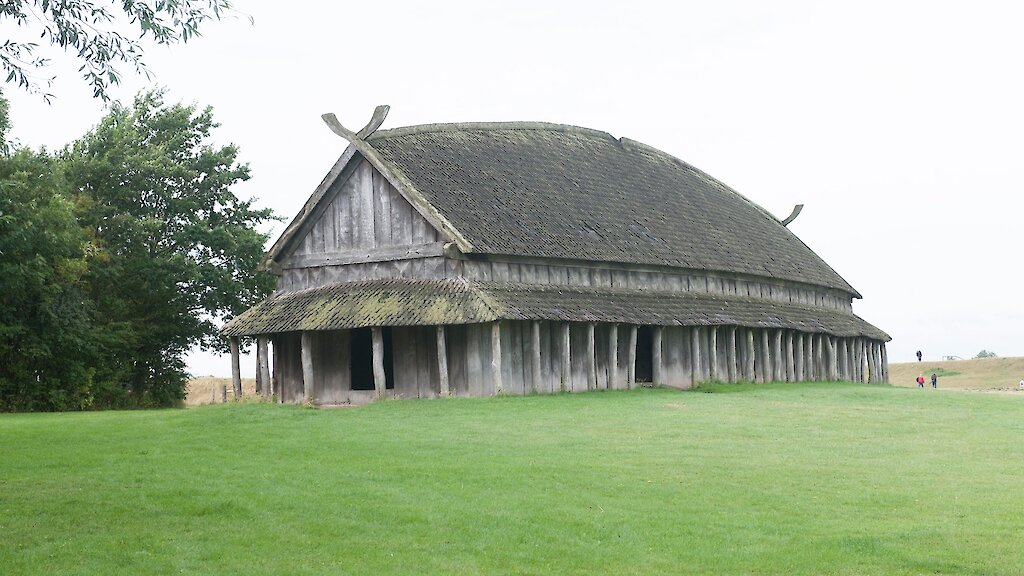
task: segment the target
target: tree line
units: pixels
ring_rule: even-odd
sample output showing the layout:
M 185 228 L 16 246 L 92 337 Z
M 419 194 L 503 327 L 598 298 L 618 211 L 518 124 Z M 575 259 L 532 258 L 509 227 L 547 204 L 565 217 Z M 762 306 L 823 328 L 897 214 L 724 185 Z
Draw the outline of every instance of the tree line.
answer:
M 183 355 L 194 346 L 223 352 L 227 343 L 216 334 L 219 323 L 262 299 L 273 289 L 273 277 L 257 269 L 267 237 L 256 228 L 274 217 L 272 213 L 236 196 L 231 187 L 250 178 L 249 167 L 238 161 L 238 149 L 234 145 L 218 146 L 211 143 L 211 132 L 216 126 L 211 109 L 167 103 L 162 91 L 140 93 L 131 105 L 114 104 L 96 127 L 60 151 L 33 150 L 9 141 L 8 105 L 0 94 L 0 411 L 59 410 L 169 406 L 183 400 L 187 378 Z

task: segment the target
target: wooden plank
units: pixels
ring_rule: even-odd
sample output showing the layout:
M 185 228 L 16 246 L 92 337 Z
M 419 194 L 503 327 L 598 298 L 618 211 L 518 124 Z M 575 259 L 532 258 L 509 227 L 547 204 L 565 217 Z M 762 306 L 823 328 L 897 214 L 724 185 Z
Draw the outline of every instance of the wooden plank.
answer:
M 887 356 L 886 343 L 882 342 L 880 345 L 881 349 L 880 352 L 881 356 L 882 370 L 882 383 L 889 384 L 889 370 Z
M 362 263 L 385 262 L 443 256 L 443 243 L 439 242 L 401 246 L 392 246 L 357 249 L 344 252 L 334 252 L 292 256 L 281 265 L 282 270 L 290 270 L 308 268 L 318 268 L 324 266 L 336 266 Z
M 662 386 L 664 381 L 663 372 L 662 352 L 663 330 L 661 326 L 654 326 L 652 329 L 652 382 L 654 386 Z
M 794 338 L 795 339 L 794 348 L 794 380 L 798 382 L 804 381 L 804 370 L 805 360 L 804 355 L 805 351 L 804 342 L 804 334 L 801 332 L 797 332 Z
M 303 384 L 302 389 L 303 392 L 301 402 L 316 403 L 314 384 L 313 335 L 311 331 L 303 331 L 301 334 L 301 360 L 302 380 Z
M 231 360 L 232 382 L 232 386 L 234 397 L 236 400 L 241 398 L 242 394 L 241 378 L 240 373 L 240 363 L 239 342 L 237 337 L 230 337 L 229 342 Z
M 501 338 L 501 321 L 495 321 L 491 323 L 491 368 L 492 378 L 494 385 L 494 394 L 499 395 L 504 393 L 502 378 L 502 361 Z
M 481 333 L 481 324 L 473 324 L 467 326 L 466 344 L 467 372 L 467 388 L 469 396 L 480 396 L 484 395 L 484 381 L 480 331 Z
M 391 209 L 392 220 L 391 225 L 391 236 L 393 245 L 408 245 L 413 243 L 413 217 L 419 217 L 410 204 L 403 197 L 397 196 L 392 196 Z
M 544 387 L 542 377 L 542 358 L 541 335 L 541 325 L 540 321 L 535 320 L 530 323 L 531 331 L 530 346 L 532 375 L 530 392 L 535 392 L 544 391 Z
M 702 372 L 702 357 L 701 341 L 701 328 L 696 326 L 689 329 L 690 335 L 691 382 L 692 385 L 697 385 L 703 381 Z
M 597 372 L 596 359 L 595 330 L 595 323 L 589 321 L 586 325 L 586 352 L 587 390 L 592 390 L 596 389 Z
M 784 350 L 786 373 L 785 378 L 787 382 L 793 382 L 796 380 L 795 375 L 795 363 L 794 336 L 793 332 L 787 330 L 784 336 Z
M 447 350 L 445 328 L 442 324 L 436 327 L 436 341 L 440 391 L 441 396 L 451 396 L 450 388 Z
M 737 328 L 733 326 L 726 327 L 726 381 L 729 383 L 735 383 L 737 380 L 737 374 L 739 370 L 739 362 L 737 352 L 737 346 L 736 342 Z
M 258 373 L 261 375 L 262 385 L 261 393 L 264 400 L 268 400 L 270 396 L 271 382 L 268 354 L 268 338 L 264 335 L 257 336 L 258 366 Z
M 718 332 L 719 328 L 716 326 L 709 327 L 709 342 L 708 346 L 709 352 L 709 375 L 710 381 L 720 381 L 719 373 L 718 350 Z
M 383 397 L 386 392 L 386 376 L 384 366 L 384 349 L 382 332 L 382 328 L 378 327 L 371 327 L 372 349 L 372 364 L 374 383 L 374 387 L 377 398 Z
M 618 375 L 618 325 L 613 323 L 609 326 L 608 343 L 608 373 L 607 388 L 614 389 L 622 388 Z
M 377 170 L 373 170 L 371 175 L 372 181 L 372 192 L 374 207 L 374 233 L 376 246 L 393 246 L 391 227 L 392 220 L 391 205 L 393 191 L 389 182 Z
M 281 402 L 280 394 L 279 390 L 281 381 L 280 355 L 277 338 L 271 337 L 272 351 L 271 384 L 268 388 L 272 399 L 276 397 L 277 403 Z
M 629 325 L 629 331 L 627 349 L 627 372 L 626 385 L 627 389 L 633 389 L 636 385 L 636 367 L 637 351 L 638 329 L 638 325 Z
M 356 185 L 354 197 L 359 207 L 354 212 L 356 237 L 356 247 L 371 247 L 375 245 L 374 231 L 375 227 L 374 222 L 372 173 L 374 170 L 369 162 L 363 161 L 359 166 L 353 178 Z
M 560 354 L 561 365 L 560 374 L 560 392 L 567 392 L 572 390 L 571 379 L 571 348 L 570 325 L 569 321 L 561 323 Z

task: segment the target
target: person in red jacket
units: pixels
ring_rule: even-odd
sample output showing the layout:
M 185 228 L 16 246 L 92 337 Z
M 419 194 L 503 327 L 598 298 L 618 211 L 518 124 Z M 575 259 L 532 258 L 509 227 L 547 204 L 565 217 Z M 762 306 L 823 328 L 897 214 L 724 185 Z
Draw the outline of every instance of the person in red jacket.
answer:
M 919 388 L 923 388 L 925 383 L 925 378 L 924 380 L 923 374 L 919 374 L 919 375 L 916 380 L 917 383 Z

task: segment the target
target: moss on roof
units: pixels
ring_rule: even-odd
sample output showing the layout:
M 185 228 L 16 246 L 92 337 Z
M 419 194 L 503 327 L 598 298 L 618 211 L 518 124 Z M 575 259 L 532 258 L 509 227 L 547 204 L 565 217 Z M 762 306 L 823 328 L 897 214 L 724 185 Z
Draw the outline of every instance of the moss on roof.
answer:
M 480 253 L 674 266 L 691 269 L 724 271 L 783 279 L 840 289 L 858 297 L 857 291 L 767 211 L 696 168 L 655 148 L 590 129 L 542 123 L 478 123 L 417 126 L 375 132 L 365 141 L 385 168 L 408 182 Z
M 472 282 L 464 280 L 396 280 L 338 284 L 272 296 L 229 322 L 223 330 L 224 335 L 239 336 L 306 330 L 332 330 L 371 326 L 469 324 L 501 319 L 612 322 L 648 325 L 732 325 L 752 327 L 784 328 L 842 336 L 863 336 L 889 341 L 888 335 L 853 314 L 806 305 L 773 302 L 753 298 L 703 293 L 674 293 L 661 291 L 483 282 Z

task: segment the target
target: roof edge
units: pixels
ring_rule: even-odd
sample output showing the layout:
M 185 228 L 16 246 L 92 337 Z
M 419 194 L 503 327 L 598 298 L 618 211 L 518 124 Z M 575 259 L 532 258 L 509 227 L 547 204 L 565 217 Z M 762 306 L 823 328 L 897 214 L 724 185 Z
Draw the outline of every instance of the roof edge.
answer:
M 367 143 L 377 140 L 433 132 L 486 131 L 511 130 L 542 130 L 581 134 L 616 140 L 612 135 L 604 131 L 571 125 L 542 122 L 524 121 L 514 121 L 510 122 L 475 122 L 453 123 L 437 123 L 400 127 L 384 130 L 378 130 L 366 138 Z

